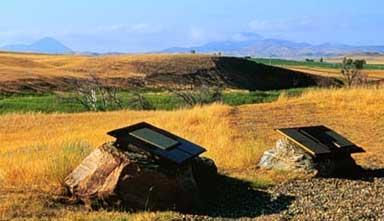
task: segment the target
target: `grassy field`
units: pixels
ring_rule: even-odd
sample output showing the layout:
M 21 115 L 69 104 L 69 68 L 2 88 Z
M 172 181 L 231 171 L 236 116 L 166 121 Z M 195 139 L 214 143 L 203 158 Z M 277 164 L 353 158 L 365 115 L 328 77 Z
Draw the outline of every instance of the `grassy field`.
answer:
M 287 68 L 293 70 L 311 74 L 327 77 L 333 77 L 340 78 L 340 71 L 342 58 L 335 58 L 325 59 L 325 62 L 313 61 L 315 62 L 300 61 L 292 60 L 276 59 L 256 58 L 250 60 L 264 64 Z M 357 56 L 351 56 L 355 59 L 366 59 L 367 63 L 364 67 L 364 73 L 366 73 L 370 79 L 375 80 L 380 80 L 384 79 L 384 59 L 379 58 L 375 57 L 361 57 Z
M 174 111 L 120 111 L 100 113 L 52 114 L 35 113 L 19 114 L 7 114 L 0 116 L 0 194 L 0 220 L 22 216 L 29 218 L 47 218 L 52 217 L 77 220 L 88 219 L 121 219 L 144 220 L 153 219 L 166 220 L 179 214 L 169 212 L 157 213 L 138 213 L 132 214 L 102 211 L 96 212 L 86 212 L 79 206 L 64 206 L 53 199 L 61 193 L 63 179 L 91 150 L 104 142 L 113 139 L 105 134 L 109 130 L 142 121 L 152 123 L 182 136 L 207 148 L 205 155 L 214 159 L 221 173 L 251 181 L 260 187 L 285 180 L 296 175 L 277 172 L 270 172 L 257 169 L 256 165 L 263 151 L 272 146 L 279 136 L 272 130 L 277 127 L 324 124 L 338 131 L 364 148 L 368 152 L 354 156 L 358 163 L 364 166 L 384 167 L 384 154 L 381 150 L 384 140 L 384 88 L 361 88 L 359 89 L 349 89 L 311 90 L 298 97 L 290 98 L 282 94 L 277 101 L 270 103 L 247 105 L 236 107 L 219 104 Z
M 260 58 L 256 58 L 254 59 L 250 59 L 258 63 L 261 63 L 269 65 L 288 66 L 300 66 L 316 68 L 323 68 L 340 69 L 341 67 L 341 63 L 342 59 L 341 58 L 337 58 L 328 60 L 324 60 L 327 62 L 311 61 L 300 61 L 294 60 L 276 59 Z M 382 63 L 373 63 L 375 64 L 369 63 L 365 65 L 364 64 L 364 68 L 368 70 L 384 70 L 384 59 Z
M 22 53 L 0 52 L 0 89 L 9 93 L 16 93 L 20 92 L 20 87 L 45 92 L 52 86 L 59 90 L 65 89 L 68 80 L 75 79 L 81 80 L 89 78 L 89 74 L 95 75 L 102 79 L 110 81 L 116 79 L 118 79 L 110 84 L 120 84 L 125 87 L 132 81 L 142 81 L 145 77 L 153 72 L 158 73 L 167 73 L 171 70 L 181 74 L 189 70 L 208 69 L 214 67 L 214 63 L 209 56 L 200 55 L 196 56 L 190 55 L 155 55 L 157 54 L 102 56 L 96 57 L 92 56 L 72 55 L 58 55 L 44 54 Z
M 184 68 L 199 67 L 208 68 L 213 65 L 208 58 L 209 56 L 200 55 L 196 56 L 190 55 L 156 55 L 158 54 L 134 55 L 100 56 L 100 57 L 77 55 L 60 55 L 42 54 L 24 53 L 0 52 L 0 80 L 16 80 L 21 78 L 56 77 L 68 76 L 79 77 L 87 77 L 87 73 L 91 73 L 100 74 L 104 77 L 129 77 L 142 76 L 146 71 L 139 71 L 144 68 L 145 64 L 161 62 L 165 65 L 175 65 L 180 60 L 184 60 L 183 64 L 188 66 Z
M 365 59 L 367 62 L 367 64 L 373 64 L 373 65 L 377 64 L 381 65 L 384 64 L 384 55 L 382 54 L 370 54 L 372 55 L 366 54 L 347 54 L 346 56 L 355 59 Z M 337 57 L 330 57 L 325 58 L 324 61 L 332 63 L 341 63 L 343 59 L 344 56 L 339 56 Z
M 68 94 L 59 96 L 55 94 L 37 95 L 30 94 L 32 95 L 12 95 L 14 96 L 0 98 L 0 114 L 17 112 L 21 113 L 26 112 L 38 112 L 51 113 L 55 112 L 64 113 L 71 113 L 88 111 L 85 107 L 79 103 L 69 101 L 62 97 L 73 97 L 73 94 Z M 265 91 L 224 91 L 222 97 L 222 102 L 231 106 L 235 106 L 244 104 L 248 104 L 270 102 L 277 100 L 277 99 L 282 92 L 290 96 L 297 96 L 307 89 L 301 88 L 296 89 Z M 162 92 L 145 92 L 141 93 L 156 110 L 172 110 L 187 107 L 183 100 L 172 93 Z M 117 97 L 121 98 L 123 109 L 136 109 L 130 102 L 135 96 L 129 92 L 120 92 Z
M 307 125 L 326 125 L 334 129 L 347 137 L 358 145 L 362 146 L 367 152 L 363 154 L 356 154 L 354 157 L 358 163 L 364 166 L 371 166 L 375 168 L 380 168 L 384 167 L 384 153 L 381 148 L 384 142 L 384 103 L 381 101 L 384 97 L 384 89 L 380 88 L 372 89 L 362 88 L 360 89 L 334 89 L 328 90 L 324 89 L 308 91 L 298 98 L 287 98 L 283 96 L 273 103 L 241 106 L 233 115 L 232 121 L 233 125 L 242 130 L 251 131 L 253 139 L 260 140 L 268 146 L 273 146 L 275 141 L 280 136 L 271 129 L 276 128 L 293 127 Z
M 28 217 L 61 216 L 73 218 L 77 217 L 91 219 L 95 217 L 104 217 L 104 212 L 99 216 L 95 213 L 83 213 L 84 209 L 77 207 L 71 209 L 54 202 L 50 196 L 61 195 L 63 179 L 82 159 L 91 150 L 104 142 L 113 139 L 105 135 L 107 131 L 141 121 L 146 121 L 172 131 L 210 149 L 206 155 L 214 159 L 222 172 L 246 167 L 250 165 L 255 165 L 260 149 L 253 147 L 258 142 L 247 139 L 234 141 L 233 132 L 229 124 L 230 107 L 216 104 L 205 107 L 197 107 L 193 109 L 168 112 L 158 111 L 125 111 L 101 113 L 59 114 L 9 114 L 1 116 L 0 133 L 2 137 L 0 144 L 0 192 L 7 193 L 1 195 L 0 208 L 0 218 L 5 219 L 11 217 L 24 216 Z M 260 181 L 255 181 L 258 185 L 265 184 L 270 181 L 264 179 Z M 127 213 L 118 213 L 117 218 L 127 217 Z M 146 220 L 148 216 L 146 212 L 141 216 L 140 220 Z M 222 156 L 233 154 L 230 159 Z M 186 125 L 184 128 L 179 125 Z
M 56 94 L 51 92 L 40 94 L 16 94 L 0 97 L 0 220 L 19 218 L 29 219 L 90 220 L 169 220 L 183 215 L 172 211 L 130 213 L 115 211 L 89 211 L 80 205 L 70 205 L 61 203 L 61 197 L 64 191 L 63 182 L 66 175 L 88 154 L 95 148 L 105 142 L 113 139 L 105 134 L 110 130 L 143 121 L 148 122 L 173 132 L 204 147 L 208 150 L 204 155 L 213 159 L 222 174 L 250 182 L 257 188 L 262 188 L 294 178 L 301 175 L 277 171 L 265 171 L 257 168 L 257 162 L 264 151 L 273 146 L 279 136 L 273 129 L 283 127 L 314 125 L 322 124 L 331 127 L 364 148 L 368 152 L 354 156 L 358 163 L 366 167 L 384 168 L 384 154 L 381 150 L 384 141 L 384 88 L 380 87 L 370 88 L 320 89 L 316 88 L 260 91 L 234 90 L 224 90 L 222 102 L 203 106 L 187 107 L 176 95 L 160 90 L 146 89 L 141 93 L 157 110 L 145 111 L 132 110 L 129 102 L 133 92 L 123 91 L 118 94 L 123 102 L 124 110 L 101 112 L 86 112 L 85 108 L 78 104 L 69 103 Z M 223 73 L 250 70 L 241 63 L 236 63 L 223 67 L 223 63 L 217 63 L 215 56 L 197 55 L 133 55 L 90 57 L 86 56 L 7 53 L 0 53 L 0 84 L 4 82 L 25 80 L 35 87 L 41 87 L 32 79 L 44 79 L 48 82 L 55 81 L 61 77 L 85 78 L 90 71 L 107 80 L 114 78 L 143 79 L 155 73 L 161 75 L 173 70 L 175 75 L 193 73 L 197 70 L 211 69 Z M 339 64 L 261 59 L 254 60 L 254 62 L 273 65 L 316 75 L 331 77 L 339 77 Z M 378 60 L 368 64 L 366 71 L 371 79 L 384 79 L 384 67 Z M 286 69 L 277 69 L 267 73 L 260 83 L 276 81 L 274 73 Z M 65 97 L 71 96 L 71 92 L 66 92 Z M 254 65 L 253 61 L 245 64 Z
M 6 94 L 23 93 L 50 93 L 56 91 L 73 91 L 75 83 L 82 84 L 89 82 L 90 75 L 97 77 L 102 84 L 125 90 L 135 88 L 178 88 L 197 84 L 202 81 L 206 84 L 220 84 L 230 89 L 262 90 L 285 89 L 296 87 L 318 86 L 328 82 L 330 86 L 337 84 L 334 79 L 330 79 L 319 76 L 315 76 L 291 70 L 263 65 L 241 58 L 233 57 L 193 54 L 146 54 L 124 55 L 96 56 L 64 55 L 52 55 L 20 53 L 0 52 L 0 93 Z

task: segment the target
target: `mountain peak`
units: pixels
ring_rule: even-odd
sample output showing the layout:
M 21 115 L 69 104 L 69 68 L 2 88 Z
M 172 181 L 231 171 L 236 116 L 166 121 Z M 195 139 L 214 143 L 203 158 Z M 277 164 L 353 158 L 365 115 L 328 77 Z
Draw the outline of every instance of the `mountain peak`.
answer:
M 52 37 L 45 37 L 43 38 L 42 38 L 34 42 L 33 44 L 40 43 L 56 43 L 61 44 L 58 40 Z
M 27 45 L 26 44 L 8 45 L 5 46 L 0 48 L 2 50 L 21 52 L 32 52 L 39 53 L 60 54 L 64 54 L 73 53 L 73 50 L 66 46 L 62 43 L 56 39 L 51 37 L 45 37 L 43 38 L 38 40 L 31 44 Z

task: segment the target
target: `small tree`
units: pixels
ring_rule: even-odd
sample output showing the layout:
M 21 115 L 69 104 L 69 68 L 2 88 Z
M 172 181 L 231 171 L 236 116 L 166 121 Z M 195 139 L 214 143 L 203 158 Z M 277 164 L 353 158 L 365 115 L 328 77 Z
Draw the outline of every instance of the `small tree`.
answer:
M 134 92 L 133 95 L 133 97 L 128 100 L 128 104 L 130 108 L 137 110 L 156 110 L 156 108 L 149 102 L 147 98 L 145 98 L 142 94 L 138 92 Z
M 344 57 L 343 60 L 341 67 L 341 74 L 344 79 L 346 83 L 349 87 L 353 85 L 355 83 L 362 84 L 366 82 L 367 81 L 367 77 L 363 72 L 364 65 L 366 64 L 366 61 L 362 59 L 358 59 L 354 60 L 352 58 L 348 58 Z
M 366 65 L 366 60 L 362 59 L 356 59 L 354 62 L 354 64 L 358 72 L 355 82 L 360 85 L 366 84 L 368 81 L 368 77 L 366 73 L 365 74 L 363 70 L 365 63 Z
M 168 88 L 169 92 L 170 91 L 178 98 L 187 106 L 192 106 L 212 103 L 217 102 L 221 102 L 225 83 L 224 82 L 219 73 L 219 70 L 215 70 L 216 73 L 208 73 L 207 71 L 203 71 L 194 75 L 192 79 L 183 78 L 184 82 L 181 84 L 183 88 Z
M 122 109 L 122 104 L 117 94 L 117 90 L 116 88 L 104 85 L 101 81 L 101 79 L 94 74 L 89 74 L 88 79 L 82 80 L 78 80 L 74 83 L 73 88 L 75 92 L 75 95 L 69 98 L 65 98 L 68 102 L 81 104 L 86 110 L 93 111 L 105 111 L 109 109 Z
M 323 61 L 324 63 L 323 57 L 321 57 L 319 61 L 322 63 Z
M 194 50 L 191 50 L 191 54 L 196 54 L 196 50 L 192 49 Z
M 221 102 L 222 100 L 222 91 L 223 89 L 219 87 L 215 87 L 211 88 L 207 86 L 203 86 L 194 88 L 193 90 L 174 90 L 172 91 L 174 95 L 182 100 L 184 104 L 191 107 L 193 106 L 207 104 L 217 102 Z

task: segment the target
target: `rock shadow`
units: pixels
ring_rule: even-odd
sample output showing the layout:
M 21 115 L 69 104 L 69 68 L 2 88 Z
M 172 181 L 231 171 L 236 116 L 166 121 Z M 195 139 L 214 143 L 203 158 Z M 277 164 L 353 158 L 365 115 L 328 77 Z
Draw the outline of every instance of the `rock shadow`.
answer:
M 336 178 L 352 180 L 357 180 L 362 181 L 373 182 L 375 178 L 384 178 L 384 168 L 374 169 L 367 169 L 359 166 L 354 169 L 349 171 L 345 173 L 341 173 L 336 175 L 330 178 Z
M 194 211 L 192 215 L 207 216 L 213 218 L 228 218 L 232 219 L 241 218 L 254 218 L 258 216 L 272 214 L 277 214 L 287 209 L 295 198 L 294 196 L 283 195 L 273 196 L 268 192 L 256 189 L 250 182 L 246 182 L 238 179 L 222 175 L 219 175 L 218 180 L 217 193 L 213 194 L 205 198 L 205 208 L 198 211 Z

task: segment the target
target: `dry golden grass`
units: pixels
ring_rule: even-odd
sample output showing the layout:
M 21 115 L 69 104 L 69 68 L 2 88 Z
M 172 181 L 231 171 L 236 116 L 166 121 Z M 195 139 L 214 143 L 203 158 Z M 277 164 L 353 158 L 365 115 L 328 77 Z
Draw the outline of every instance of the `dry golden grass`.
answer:
M 160 212 L 141 212 L 133 213 L 114 211 L 108 211 L 104 210 L 96 211 L 89 211 L 77 205 L 68 205 L 60 203 L 55 197 L 48 193 L 37 189 L 25 190 L 0 188 L 0 220 L 57 220 L 68 221 L 79 220 L 77 221 L 86 220 L 103 220 L 107 221 L 116 220 L 145 221 L 169 221 L 176 217 L 180 217 L 180 214 L 168 211 Z
M 290 83 L 293 79 L 303 79 L 299 82 L 301 86 L 322 84 L 326 82 L 333 84 L 332 80 L 317 77 L 312 80 L 302 78 L 302 73 L 262 66 L 240 58 L 221 57 L 212 55 L 190 54 L 146 54 L 124 55 L 96 56 L 64 55 L 28 54 L 18 53 L 0 53 L 0 93 L 21 93 L 29 91 L 41 92 L 64 91 L 74 90 L 74 79 L 84 83 L 85 78 L 89 78 L 91 74 L 100 78 L 103 84 L 117 87 L 125 90 L 133 87 L 144 86 L 148 88 L 156 88 L 165 86 L 173 88 L 187 84 L 192 84 L 202 80 L 213 83 L 213 79 L 221 79 L 225 87 L 234 88 L 251 88 L 255 89 L 276 88 L 276 84 L 271 85 L 263 82 L 263 79 L 280 80 L 278 88 L 284 88 L 294 86 Z
M 367 152 L 363 154 L 357 154 L 353 156 L 361 165 L 366 166 L 384 167 L 384 153 L 383 149 L 384 141 L 384 88 L 358 88 L 356 89 L 310 90 L 298 98 L 289 98 L 282 96 L 277 102 L 266 104 L 248 105 L 238 108 L 232 120 L 232 125 L 242 130 L 248 130 L 253 132 L 253 139 L 259 140 L 269 146 L 273 146 L 276 140 L 280 136 L 272 129 L 284 127 L 290 127 L 321 124 L 329 126 L 364 148 Z
M 168 221 L 176 217 L 180 217 L 180 214 L 173 212 L 166 211 L 164 212 L 141 212 L 133 213 L 113 211 L 107 211 L 103 210 L 97 211 L 89 211 L 77 205 L 67 205 L 61 203 L 50 194 L 37 189 L 24 190 L 14 189 L 9 189 L 0 188 L 0 220 L 57 220 L 68 221 L 79 220 L 77 221 L 86 220 L 103 220 L 107 221 L 116 220 L 145 221 L 150 221 L 154 220 L 159 221 Z
M 7 114 L 0 117 L 0 219 L 22 216 L 26 218 L 56 217 L 65 220 L 125 219 L 142 220 L 165 219 L 178 214 L 170 213 L 147 213 L 129 214 L 116 212 L 112 213 L 103 211 L 87 213 L 75 206 L 65 206 L 54 201 L 51 196 L 60 193 L 62 180 L 82 159 L 93 148 L 113 138 L 104 135 L 107 131 L 141 121 L 145 121 L 160 126 L 207 148 L 206 156 L 213 158 L 221 171 L 229 175 L 256 182 L 283 181 L 295 175 L 278 172 L 270 172 L 259 170 L 255 167 L 263 151 L 272 146 L 280 136 L 272 129 L 282 127 L 324 124 L 336 130 L 365 149 L 367 153 L 354 155 L 358 163 L 364 166 L 384 167 L 384 153 L 382 149 L 384 142 L 384 88 L 356 88 L 350 89 L 312 90 L 297 98 L 280 97 L 277 102 L 243 106 L 232 108 L 219 104 L 169 112 L 163 111 L 124 111 L 100 113 L 60 114 Z
M 174 75 L 179 75 L 195 73 L 201 70 L 212 70 L 216 68 L 216 64 L 214 60 L 214 56 L 204 55 L 180 54 L 176 55 L 168 54 L 147 54 L 125 55 L 95 56 L 71 55 L 55 55 L 37 54 L 0 52 L 0 92 L 11 93 L 20 93 L 29 90 L 41 92 L 61 91 L 70 90 L 73 85 L 69 84 L 75 80 L 83 80 L 90 77 L 91 74 L 100 78 L 107 84 L 126 89 L 132 87 L 133 84 L 144 84 L 148 87 L 157 87 L 165 83 L 170 84 L 179 84 L 183 78 L 179 79 Z M 173 78 L 168 78 L 162 79 L 160 74 L 172 74 Z M 152 80 L 148 80 L 145 76 L 153 76 Z
M 154 68 L 159 68 L 158 64 L 172 68 L 181 69 L 210 68 L 215 64 L 209 59 L 213 56 L 203 55 L 179 54 L 181 55 L 161 54 L 122 55 L 100 56 L 96 57 L 92 56 L 74 55 L 53 55 L 41 54 L 19 53 L 0 52 L 0 81 L 13 81 L 28 78 L 35 78 L 72 77 L 83 78 L 88 76 L 89 72 L 105 78 L 114 77 L 139 77 L 145 75 L 148 67 L 152 64 Z M 158 73 L 162 71 L 157 69 Z
M 339 69 L 325 68 L 315 67 L 295 66 L 285 66 L 283 67 L 288 69 L 316 75 L 327 77 L 333 77 L 340 78 L 341 74 Z M 363 70 L 364 73 L 367 74 L 368 78 L 374 80 L 379 80 L 384 79 L 384 70 Z
M 0 132 L 1 136 L 0 143 L 0 191 L 9 193 L 8 188 L 14 189 L 23 195 L 32 196 L 19 199 L 18 194 L 11 194 L 6 201 L 0 202 L 0 217 L 19 216 L 12 210 L 16 206 L 25 208 L 20 202 L 28 200 L 32 202 L 33 208 L 25 207 L 28 213 L 36 214 L 47 213 L 43 208 L 51 202 L 44 196 L 51 193 L 60 195 L 63 179 L 85 156 L 92 149 L 105 142 L 114 139 L 107 136 L 106 132 L 113 129 L 126 126 L 137 122 L 144 121 L 160 126 L 206 147 L 208 151 L 205 155 L 214 159 L 221 170 L 229 170 L 256 164 L 257 156 L 261 155 L 255 147 L 255 143 L 248 139 L 244 140 L 234 139 L 232 130 L 229 126 L 230 107 L 216 104 L 208 106 L 170 112 L 160 111 L 125 111 L 101 113 L 55 114 L 41 114 L 37 113 L 25 114 L 10 114 L 1 116 Z M 103 213 L 93 213 L 82 215 L 69 209 L 65 216 L 94 219 L 106 215 Z M 137 220 L 145 220 L 148 214 L 144 213 L 138 216 Z M 41 197 L 35 195 L 36 191 L 29 192 L 30 188 L 42 192 Z M 61 212 L 57 210 L 52 210 L 53 216 L 59 216 Z
M 368 64 L 384 64 L 384 55 L 375 55 L 357 54 L 351 54 L 349 55 L 342 56 L 338 57 L 334 57 L 326 58 L 323 60 L 327 62 L 337 63 L 341 63 L 344 57 L 349 57 L 355 59 L 364 59 L 366 60 Z
M 102 113 L 56 114 L 10 114 L 1 116 L 0 133 L 2 137 L 0 144 L 0 181 L 4 185 L 18 186 L 39 185 L 56 187 L 65 174 L 52 173 L 52 169 L 71 169 L 81 160 L 78 156 L 87 151 L 87 145 L 83 142 L 89 143 L 90 147 L 95 147 L 109 140 L 114 140 L 106 135 L 107 131 L 142 121 L 146 121 L 172 131 L 209 149 L 206 155 L 213 158 L 222 169 L 231 169 L 248 165 L 254 160 L 254 152 L 258 148 L 239 148 L 245 145 L 255 145 L 248 140 L 234 142 L 233 132 L 229 126 L 229 119 L 230 107 L 216 104 L 206 107 L 199 107 L 189 110 L 182 110 L 170 112 L 160 111 L 142 111 L 125 111 Z M 70 166 L 56 165 L 58 162 L 67 164 Z M 51 177 L 56 175 L 60 177 Z

